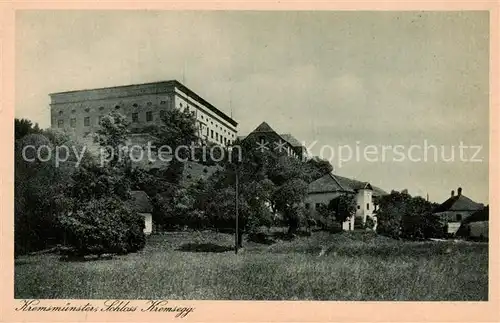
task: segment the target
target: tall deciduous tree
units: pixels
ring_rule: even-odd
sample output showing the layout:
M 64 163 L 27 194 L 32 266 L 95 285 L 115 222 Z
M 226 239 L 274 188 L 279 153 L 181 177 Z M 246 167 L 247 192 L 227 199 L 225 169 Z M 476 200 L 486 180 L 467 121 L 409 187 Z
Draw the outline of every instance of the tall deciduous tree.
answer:
M 15 143 L 14 191 L 15 197 L 14 211 L 15 227 L 15 251 L 16 255 L 46 247 L 59 242 L 61 237 L 57 227 L 56 215 L 64 208 L 64 204 L 60 197 L 67 189 L 72 167 L 62 163 L 55 165 L 54 150 L 58 145 L 50 135 L 51 131 L 29 128 L 28 130 L 16 128 L 16 137 L 20 137 Z M 71 142 L 65 141 L 67 145 L 71 147 Z M 21 124 L 31 124 L 27 120 Z
M 335 218 L 338 222 L 342 223 L 346 221 L 355 215 L 356 209 L 356 199 L 354 195 L 345 193 L 347 194 L 342 194 L 335 198 L 331 200 L 328 206 L 329 209 L 334 212 Z
M 438 217 L 432 214 L 432 210 L 435 208 L 435 204 L 427 201 L 421 197 L 413 197 L 405 190 L 398 192 L 393 190 L 390 194 L 379 198 L 379 209 L 377 213 L 378 225 L 377 232 L 396 238 L 401 238 L 418 239 L 436 237 L 442 237 L 444 233 L 444 228 Z
M 118 253 L 136 251 L 144 246 L 145 240 L 143 229 L 145 220 L 128 206 L 131 185 L 129 165 L 123 158 L 118 151 L 124 147 L 128 132 L 126 118 L 114 112 L 101 120 L 98 132 L 99 142 L 108 155 L 109 163 L 104 165 L 100 165 L 91 162 L 79 168 L 72 176 L 73 181 L 65 196 L 69 206 L 68 210 L 59 216 L 59 223 L 64 230 L 66 243 L 72 247 L 72 252 L 81 256 L 87 254 Z
M 97 132 L 100 146 L 104 149 L 111 166 L 115 166 L 119 163 L 123 164 L 127 162 L 127 154 L 122 153 L 126 144 L 127 136 L 129 133 L 129 124 L 125 116 L 115 112 L 112 113 L 103 117 L 99 123 L 100 127 Z
M 14 122 L 15 136 L 15 140 L 20 139 L 25 136 L 29 134 L 35 133 L 39 133 L 42 131 L 41 130 L 36 122 L 33 126 L 33 122 L 27 119 L 21 119 L 15 118 Z
M 301 219 L 304 215 L 303 203 L 307 194 L 307 183 L 301 179 L 290 179 L 277 188 L 274 195 L 274 199 L 277 210 L 281 212 L 289 226 L 288 233 L 292 234 L 296 233 L 301 221 Z
M 156 144 L 160 146 L 165 145 L 171 147 L 173 151 L 177 146 L 184 145 L 189 146 L 192 142 L 196 142 L 198 138 L 198 130 L 195 116 L 192 112 L 185 110 L 174 109 L 166 109 L 159 124 L 153 125 L 139 129 L 139 131 L 146 132 L 158 138 L 158 142 Z

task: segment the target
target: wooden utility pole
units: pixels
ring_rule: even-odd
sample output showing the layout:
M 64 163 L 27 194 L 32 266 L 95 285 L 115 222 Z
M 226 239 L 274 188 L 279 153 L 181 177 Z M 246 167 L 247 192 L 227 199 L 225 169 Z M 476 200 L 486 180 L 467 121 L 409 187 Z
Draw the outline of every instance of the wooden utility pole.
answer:
M 238 170 L 238 166 L 236 163 L 235 168 L 235 221 L 235 230 L 235 254 L 239 253 L 238 252 L 239 240 L 239 230 L 238 215 L 239 209 L 238 211 L 239 205 L 238 206 L 239 199 L 238 195 L 239 186 L 239 182 L 238 184 L 239 178 Z

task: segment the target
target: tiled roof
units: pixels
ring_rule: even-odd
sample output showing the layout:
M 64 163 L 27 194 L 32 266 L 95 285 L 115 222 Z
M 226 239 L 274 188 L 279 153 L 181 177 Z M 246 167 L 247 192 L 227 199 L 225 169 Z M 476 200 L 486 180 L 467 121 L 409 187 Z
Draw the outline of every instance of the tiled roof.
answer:
M 435 209 L 434 213 L 450 211 L 474 211 L 481 210 L 484 206 L 483 204 L 477 203 L 462 194 L 456 195 L 449 198 Z
M 352 190 L 359 189 L 367 188 L 371 188 L 370 184 L 366 182 L 363 182 L 348 178 L 336 175 L 335 176 L 342 186 L 348 188 Z
M 348 188 L 344 188 L 342 184 L 337 180 L 333 174 L 329 173 L 318 179 L 310 183 L 308 187 L 308 193 L 320 193 L 327 192 L 348 191 L 354 191 Z
M 281 138 L 282 138 L 289 143 L 294 147 L 302 147 L 303 145 L 294 137 L 290 134 L 280 134 Z
M 363 182 L 330 173 L 314 181 L 309 184 L 308 193 L 333 192 L 353 192 L 360 189 L 371 189 L 373 192 L 373 196 L 379 196 L 388 194 L 383 190 L 374 186 L 367 182 Z
M 489 221 L 489 206 L 487 206 L 482 209 L 472 214 L 471 216 L 464 219 L 463 223 L 467 223 L 485 221 Z
M 274 131 L 267 122 L 262 122 L 256 129 L 251 132 L 252 133 L 268 133 L 273 132 L 277 134 L 282 139 L 287 142 L 293 147 L 303 147 L 302 143 L 297 140 L 293 135 L 289 134 L 279 134 Z M 238 136 L 237 138 L 242 141 L 243 140 L 248 136 Z
M 252 132 L 276 132 L 266 123 L 268 122 L 263 122 Z

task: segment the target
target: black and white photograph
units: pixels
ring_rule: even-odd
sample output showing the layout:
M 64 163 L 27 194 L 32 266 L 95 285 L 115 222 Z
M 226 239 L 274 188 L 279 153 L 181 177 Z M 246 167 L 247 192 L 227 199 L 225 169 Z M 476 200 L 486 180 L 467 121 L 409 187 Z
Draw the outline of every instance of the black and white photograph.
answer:
M 375 301 L 489 301 L 490 119 L 490 13 L 486 11 L 392 11 L 69 10 L 18 10 L 15 15 L 15 67 L 14 156 L 14 244 L 13 293 L 20 306 L 36 312 L 41 300 L 107 300 L 99 306 L 110 311 L 126 311 L 130 300 Z M 164 304 L 151 302 L 150 311 L 159 311 Z

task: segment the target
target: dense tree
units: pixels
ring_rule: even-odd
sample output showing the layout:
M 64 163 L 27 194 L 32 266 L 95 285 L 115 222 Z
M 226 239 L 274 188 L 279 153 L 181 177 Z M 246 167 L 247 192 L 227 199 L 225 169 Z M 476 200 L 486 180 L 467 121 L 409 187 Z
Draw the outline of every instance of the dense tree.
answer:
M 158 138 L 158 141 L 154 144 L 157 146 L 168 146 L 175 150 L 175 148 L 181 145 L 189 146 L 191 143 L 199 141 L 197 135 L 198 131 L 195 114 L 187 110 L 173 109 L 166 109 L 161 119 L 161 123 L 134 129 L 134 132 L 142 132 L 150 134 Z
M 21 119 L 15 118 L 14 123 L 15 136 L 15 140 L 21 139 L 23 137 L 29 134 L 38 133 L 42 132 L 37 123 L 33 124 L 30 120 L 26 119 Z
M 331 200 L 327 208 L 334 212 L 335 218 L 340 224 L 346 221 L 350 218 L 354 216 L 356 211 L 356 199 L 354 195 L 345 193 L 347 194 L 342 194 L 335 198 Z
M 51 132 L 36 129 L 31 133 L 22 135 L 16 132 L 16 136 L 21 138 L 15 141 L 14 164 L 14 173 L 15 179 L 14 184 L 15 204 L 14 208 L 15 230 L 15 255 L 41 249 L 60 242 L 61 236 L 57 226 L 56 215 L 64 205 L 59 198 L 67 189 L 69 179 L 74 168 L 66 163 L 55 164 L 53 151 L 57 146 L 54 142 L 54 137 L 50 136 Z M 25 150 L 23 155 L 23 148 L 31 147 Z M 20 122 L 25 125 L 30 122 Z M 26 131 L 23 127 L 20 131 Z M 66 144 L 70 145 L 67 139 Z
M 71 247 L 71 253 L 81 256 L 88 254 L 121 253 L 137 251 L 144 246 L 145 240 L 143 231 L 144 227 L 144 219 L 130 207 L 130 191 L 132 183 L 130 164 L 125 156 L 120 156 L 118 151 L 124 147 L 128 131 L 125 118 L 119 114 L 113 113 L 101 120 L 98 132 L 100 144 L 108 155 L 109 163 L 101 165 L 93 160 L 79 167 L 72 176 L 71 186 L 67 189 L 63 198 L 68 208 L 58 214 L 58 222 L 64 232 L 65 244 Z
M 444 233 L 444 228 L 438 217 L 432 214 L 432 210 L 435 208 L 435 204 L 431 203 L 420 197 L 413 197 L 407 193 L 407 189 L 401 192 L 393 191 L 388 195 L 380 197 L 378 201 L 379 205 L 379 209 L 377 213 L 378 224 L 377 231 L 382 234 L 396 238 L 400 238 L 419 239 L 435 237 L 442 237 Z
M 379 204 L 379 208 L 377 212 L 378 225 L 377 232 L 394 238 L 400 238 L 402 231 L 402 218 L 404 211 L 404 207 L 412 197 L 407 194 L 402 193 L 392 190 L 389 195 L 381 197 L 378 202 Z
M 133 252 L 142 249 L 145 243 L 145 239 L 143 233 L 144 223 L 141 217 L 136 214 L 120 200 L 111 196 L 103 196 L 105 197 L 90 199 L 79 203 L 73 212 L 65 216 L 60 217 L 60 223 L 66 232 L 65 242 L 73 247 L 72 255 L 83 256 L 90 254 L 94 254 L 99 256 L 105 253 L 122 253 Z
M 305 171 L 307 172 L 309 176 L 311 181 L 315 180 L 329 173 L 333 172 L 333 167 L 329 161 L 322 159 L 318 157 L 314 157 L 312 158 L 311 158 L 305 162 L 304 167 Z
M 266 150 L 260 151 L 245 141 L 241 142 L 237 140 L 234 145 L 241 149 L 241 154 L 232 154 L 233 160 L 226 160 L 224 164 L 224 170 L 213 175 L 210 180 L 210 189 L 225 198 L 220 199 L 215 195 L 211 200 L 212 205 L 217 205 L 219 200 L 221 204 L 213 209 L 227 208 L 229 203 L 227 199 L 233 194 L 231 199 L 235 200 L 234 191 L 236 174 L 238 172 L 240 197 L 240 220 L 246 224 L 242 226 L 248 233 L 260 225 L 270 225 L 278 212 L 288 225 L 290 233 L 295 233 L 301 224 L 307 222 L 307 214 L 303 206 L 307 191 L 307 183 L 333 170 L 328 162 L 317 159 L 307 162 L 288 156 L 278 155 Z M 234 220 L 234 216 L 227 214 L 224 218 Z M 229 213 L 235 211 L 232 205 Z M 211 216 L 212 212 L 208 211 L 206 215 Z M 237 156 L 238 160 L 233 159 Z
M 129 134 L 129 125 L 126 117 L 113 111 L 112 113 L 103 117 L 99 123 L 100 127 L 97 131 L 98 140 L 100 145 L 107 155 L 106 157 L 112 167 L 116 166 L 118 163 L 125 164 L 128 162 L 128 158 L 127 150 L 124 150 L 126 146 L 127 135 Z
M 303 207 L 303 203 L 307 194 L 307 183 L 301 179 L 290 179 L 277 188 L 274 195 L 274 201 L 277 210 L 281 212 L 289 227 L 288 232 L 290 234 L 294 234 L 296 233 L 301 221 L 305 214 Z

